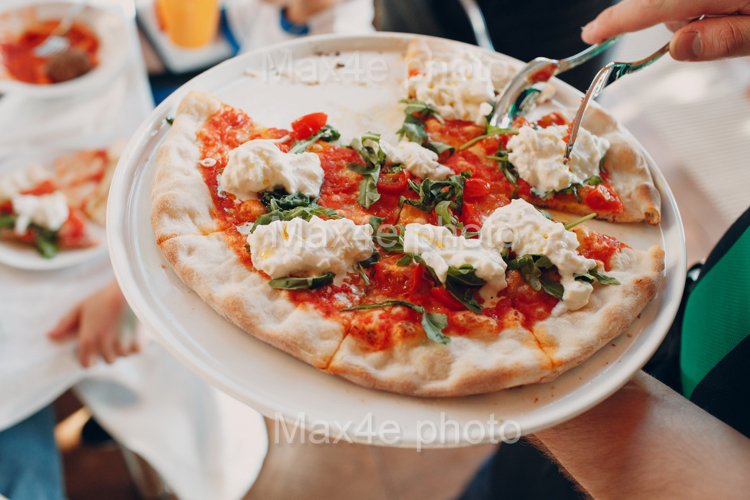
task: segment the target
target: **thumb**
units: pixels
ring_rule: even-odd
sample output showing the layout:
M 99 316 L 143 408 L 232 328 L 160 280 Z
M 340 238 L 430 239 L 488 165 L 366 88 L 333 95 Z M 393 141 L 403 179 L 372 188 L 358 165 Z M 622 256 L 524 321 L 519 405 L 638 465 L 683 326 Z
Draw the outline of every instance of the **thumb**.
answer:
M 711 18 L 691 23 L 676 32 L 670 44 L 670 51 L 674 59 L 688 61 L 704 61 L 736 56 L 750 55 L 750 16 L 737 15 Z
M 76 307 L 62 318 L 58 323 L 47 335 L 51 340 L 58 341 L 66 340 L 75 336 L 76 336 L 80 320 L 80 307 Z

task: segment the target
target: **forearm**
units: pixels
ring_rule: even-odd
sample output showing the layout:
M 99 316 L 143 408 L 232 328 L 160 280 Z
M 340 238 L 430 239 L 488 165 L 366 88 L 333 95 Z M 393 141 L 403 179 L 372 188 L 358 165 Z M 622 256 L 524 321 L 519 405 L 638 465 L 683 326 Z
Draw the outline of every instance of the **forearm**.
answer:
M 617 394 L 588 412 L 563 424 L 535 434 L 541 444 L 587 492 L 597 498 L 637 498 L 651 496 L 685 498 L 732 498 L 746 495 L 750 488 L 750 479 L 747 472 L 750 467 L 750 440 L 708 414 L 656 380 L 641 372 Z

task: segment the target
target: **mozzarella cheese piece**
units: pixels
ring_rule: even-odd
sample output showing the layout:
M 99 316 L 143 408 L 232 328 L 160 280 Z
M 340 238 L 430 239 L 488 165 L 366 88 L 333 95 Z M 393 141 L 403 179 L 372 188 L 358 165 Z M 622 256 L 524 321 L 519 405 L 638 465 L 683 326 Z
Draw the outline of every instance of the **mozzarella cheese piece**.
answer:
M 447 227 L 412 223 L 405 226 L 404 239 L 404 252 L 420 256 L 427 266 L 431 267 L 439 280 L 444 284 L 446 280 L 449 266 L 458 267 L 465 264 L 469 264 L 474 267 L 477 277 L 481 278 L 487 282 L 480 290 L 480 294 L 485 300 L 489 300 L 507 285 L 505 277 L 506 265 L 500 254 L 496 249 L 484 246 L 480 239 L 470 239 L 453 235 Z
M 581 127 L 568 164 L 563 163 L 566 146 L 564 139 L 568 132 L 567 125 L 555 125 L 544 128 L 535 128 L 531 126 L 524 126 L 519 129 L 519 133 L 508 140 L 509 160 L 516 169 L 519 175 L 531 185 L 535 194 L 542 196 L 551 191 L 559 191 L 577 183 L 582 183 L 590 177 L 599 174 L 599 164 L 609 147 L 609 142 L 604 138 L 597 137 Z
M 258 192 L 282 186 L 288 193 L 302 193 L 309 196 L 318 196 L 325 175 L 317 154 L 305 152 L 300 154 L 282 152 L 271 140 L 259 139 L 249 141 L 230 151 L 227 165 L 220 177 L 219 186 L 221 190 L 232 194 L 240 200 L 255 199 Z
M 427 61 L 422 72 L 406 79 L 407 94 L 431 105 L 446 119 L 470 120 L 484 125 L 489 108 L 485 104 L 494 100 L 495 94 L 490 69 L 483 64 L 479 58 L 467 51 L 448 60 L 431 59 Z
M 0 178 L 0 200 L 6 200 L 10 199 L 14 196 L 23 191 L 31 189 L 43 181 L 50 178 L 49 172 L 41 166 L 35 165 L 28 168 L 14 171 Z
M 12 202 L 13 210 L 16 215 L 15 232 L 20 235 L 26 233 L 30 224 L 34 224 L 41 227 L 54 231 L 58 230 L 65 222 L 69 216 L 69 209 L 66 198 L 60 191 L 50 194 L 41 196 L 25 195 L 17 195 L 12 198 Z
M 324 220 L 314 215 L 309 222 L 297 217 L 289 221 L 275 221 L 267 225 L 260 226 L 246 237 L 250 249 L 253 266 L 274 278 L 287 277 L 293 275 L 316 276 L 331 272 L 339 276 L 344 275 L 353 268 L 354 264 L 370 257 L 374 251 L 372 236 L 373 230 L 370 225 L 357 225 L 349 219 Z
M 557 267 L 564 290 L 562 301 L 563 307 L 556 311 L 579 309 L 587 304 L 593 289 L 591 284 L 574 279 L 576 274 L 583 274 L 596 266 L 596 262 L 580 255 L 577 251 L 579 244 L 575 233 L 565 229 L 563 224 L 548 219 L 529 203 L 520 199 L 515 199 L 510 204 L 495 210 L 485 222 L 480 232 L 480 237 L 485 245 L 500 248 L 508 244 L 518 257 L 528 254 L 546 256 Z
M 404 168 L 414 175 L 421 178 L 429 178 L 435 180 L 443 180 L 454 174 L 450 168 L 439 163 L 437 153 L 424 147 L 417 143 L 408 141 L 401 141 L 395 147 L 385 142 L 381 142 L 381 147 L 386 155 L 387 160 L 395 164 L 402 164 Z

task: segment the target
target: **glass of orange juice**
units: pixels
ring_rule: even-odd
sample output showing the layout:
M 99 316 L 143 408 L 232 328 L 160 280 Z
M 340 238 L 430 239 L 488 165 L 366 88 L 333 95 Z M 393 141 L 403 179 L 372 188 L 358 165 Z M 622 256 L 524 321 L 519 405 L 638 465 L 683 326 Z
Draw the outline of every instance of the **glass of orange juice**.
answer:
M 208 44 L 216 37 L 219 21 L 219 0 L 156 0 L 156 10 L 159 20 L 172 42 L 179 47 L 188 48 L 199 48 Z

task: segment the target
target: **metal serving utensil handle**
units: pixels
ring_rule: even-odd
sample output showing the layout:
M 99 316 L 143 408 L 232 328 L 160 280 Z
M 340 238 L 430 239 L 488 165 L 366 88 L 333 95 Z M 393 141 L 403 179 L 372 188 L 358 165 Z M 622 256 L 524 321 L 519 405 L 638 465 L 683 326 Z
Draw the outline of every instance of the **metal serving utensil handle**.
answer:
M 594 78 L 582 100 L 570 128 L 564 158 L 564 162 L 568 161 L 572 153 L 586 108 L 591 100 L 596 98 L 602 91 L 607 86 L 625 75 L 632 73 L 648 66 L 656 61 L 669 51 L 670 44 L 667 43 L 652 54 L 640 60 L 628 63 L 616 62 L 611 62 L 601 68 Z
M 496 101 L 493 113 L 489 121 L 490 126 L 505 128 L 510 126 L 515 117 L 523 111 L 528 109 L 535 100 L 536 94 L 540 93 L 540 89 L 533 87 L 538 84 L 543 84 L 553 77 L 577 67 L 602 53 L 618 41 L 619 37 L 613 37 L 599 44 L 593 45 L 578 53 L 562 60 L 558 60 L 541 57 L 536 58 L 528 63 L 516 74 Z

